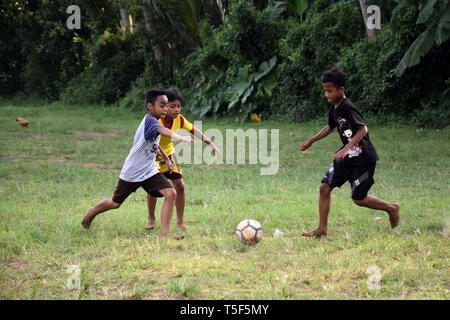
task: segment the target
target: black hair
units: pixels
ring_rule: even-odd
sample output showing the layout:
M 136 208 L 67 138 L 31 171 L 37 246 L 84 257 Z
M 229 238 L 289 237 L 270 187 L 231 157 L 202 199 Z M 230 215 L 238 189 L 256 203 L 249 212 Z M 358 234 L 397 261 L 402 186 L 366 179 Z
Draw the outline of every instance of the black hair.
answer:
M 157 89 L 153 88 L 153 89 L 148 90 L 146 96 L 146 103 L 149 103 L 154 104 L 157 99 L 158 96 L 165 95 L 165 91 L 161 89 Z
M 334 67 L 333 68 L 324 72 L 323 75 L 322 83 L 333 83 L 333 84 L 336 88 L 345 87 L 346 79 L 346 75 L 340 68 Z
M 172 101 L 179 100 L 181 103 L 182 101 L 182 96 L 180 92 L 177 88 L 169 88 L 165 90 L 166 94 L 167 97 L 169 102 L 174 102 Z

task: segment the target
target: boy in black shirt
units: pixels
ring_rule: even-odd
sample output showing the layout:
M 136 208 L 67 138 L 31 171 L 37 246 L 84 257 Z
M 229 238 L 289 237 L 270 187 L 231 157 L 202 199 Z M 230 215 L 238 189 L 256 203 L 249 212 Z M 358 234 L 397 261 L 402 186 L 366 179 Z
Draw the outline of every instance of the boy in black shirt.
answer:
M 334 187 L 341 187 L 347 180 L 352 186 L 352 199 L 357 205 L 387 212 L 390 220 L 391 228 L 395 228 L 399 222 L 399 210 L 401 206 L 397 203 L 391 204 L 367 194 L 374 182 L 373 177 L 378 156 L 374 147 L 370 141 L 365 121 L 362 116 L 349 99 L 345 97 L 344 90 L 346 76 L 338 67 L 324 72 L 322 84 L 327 100 L 332 105 L 329 112 L 328 125 L 314 136 L 301 144 L 300 151 L 305 154 L 307 149 L 315 142 L 325 137 L 337 127 L 343 146 L 334 154 L 334 160 L 320 185 L 319 206 L 319 227 L 311 232 L 303 232 L 303 236 L 314 236 L 319 237 L 327 235 L 327 228 L 328 216 L 331 204 L 331 192 Z

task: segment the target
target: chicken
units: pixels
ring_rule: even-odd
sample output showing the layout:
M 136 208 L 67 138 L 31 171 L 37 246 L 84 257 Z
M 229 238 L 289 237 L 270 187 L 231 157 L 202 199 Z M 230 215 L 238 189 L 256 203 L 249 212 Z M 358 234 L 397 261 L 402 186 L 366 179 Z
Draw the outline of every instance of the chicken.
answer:
M 251 120 L 254 122 L 261 122 L 261 114 L 252 113 L 250 116 Z
M 20 117 L 15 120 L 23 127 L 28 127 L 29 123 L 28 121 Z

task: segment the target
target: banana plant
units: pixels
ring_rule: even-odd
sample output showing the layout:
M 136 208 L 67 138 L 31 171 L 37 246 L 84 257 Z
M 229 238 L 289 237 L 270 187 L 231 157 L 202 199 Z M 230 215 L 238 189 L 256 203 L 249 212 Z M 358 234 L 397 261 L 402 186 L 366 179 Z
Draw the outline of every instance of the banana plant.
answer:
M 450 35 L 450 6 L 448 0 L 432 0 L 427 2 L 420 12 L 417 19 L 416 24 L 426 24 L 432 17 L 434 18 L 427 28 L 412 44 L 406 52 L 399 63 L 395 71 L 397 76 L 401 77 L 407 68 L 414 66 L 420 63 L 421 58 L 425 56 L 432 48 L 435 44 L 438 46 L 447 41 Z M 402 0 L 394 10 L 393 14 L 398 13 L 401 9 L 415 4 L 415 2 L 411 0 Z
M 246 119 L 251 112 L 257 108 L 255 98 L 262 97 L 264 93 L 270 96 L 272 95 L 272 91 L 278 83 L 278 75 L 276 71 L 276 63 L 277 59 L 275 55 L 268 61 L 264 61 L 259 67 L 258 71 L 254 73 L 250 73 L 244 68 L 240 68 L 239 71 L 238 76 L 231 87 L 232 97 L 227 109 L 230 111 L 236 105 L 240 105 L 237 117 L 237 121 L 242 122 Z
M 287 6 L 286 1 L 275 1 L 271 0 L 268 4 L 267 8 L 264 9 L 263 13 L 263 17 L 267 19 L 268 20 L 275 20 L 279 18 L 281 14 L 287 10 Z
M 255 73 L 249 73 L 246 68 L 240 68 L 237 75 L 228 87 L 223 86 L 225 74 L 213 70 L 207 77 L 203 77 L 197 84 L 197 94 L 194 98 L 194 106 L 193 113 L 202 117 L 211 111 L 214 114 L 218 112 L 221 104 L 225 97 L 224 92 L 229 93 L 227 111 L 230 113 L 237 111 L 237 121 L 242 122 L 247 118 L 249 114 L 257 108 L 256 99 L 265 95 L 272 96 L 272 90 L 277 86 L 279 74 L 276 65 L 277 59 L 275 55 L 268 61 L 264 61 Z
M 270 20 L 274 20 L 278 18 L 283 12 L 288 11 L 292 15 L 299 18 L 302 22 L 303 13 L 307 10 L 309 4 L 308 0 L 296 0 L 278 1 L 270 0 L 267 7 L 263 12 L 264 17 Z
M 221 102 L 223 99 L 223 92 L 225 89 L 223 88 L 224 74 L 212 69 L 206 77 L 202 75 L 196 85 L 196 92 L 193 98 L 193 108 L 191 108 L 192 112 L 196 115 L 202 117 L 206 115 L 210 111 L 214 114 L 218 112 L 220 107 Z
M 308 6 L 308 0 L 287 0 L 286 3 L 288 7 L 288 10 L 295 15 L 297 15 L 300 19 L 302 22 L 302 17 L 304 12 L 307 10 Z

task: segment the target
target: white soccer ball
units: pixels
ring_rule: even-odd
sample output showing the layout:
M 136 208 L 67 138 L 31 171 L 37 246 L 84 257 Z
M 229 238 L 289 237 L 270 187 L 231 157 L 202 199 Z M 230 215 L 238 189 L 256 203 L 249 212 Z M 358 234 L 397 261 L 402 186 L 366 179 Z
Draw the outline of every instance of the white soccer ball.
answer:
M 252 245 L 258 243 L 261 239 L 263 235 L 263 230 L 261 225 L 258 221 L 251 219 L 247 219 L 242 221 L 237 225 L 236 234 L 239 239 L 243 244 L 248 245 Z

